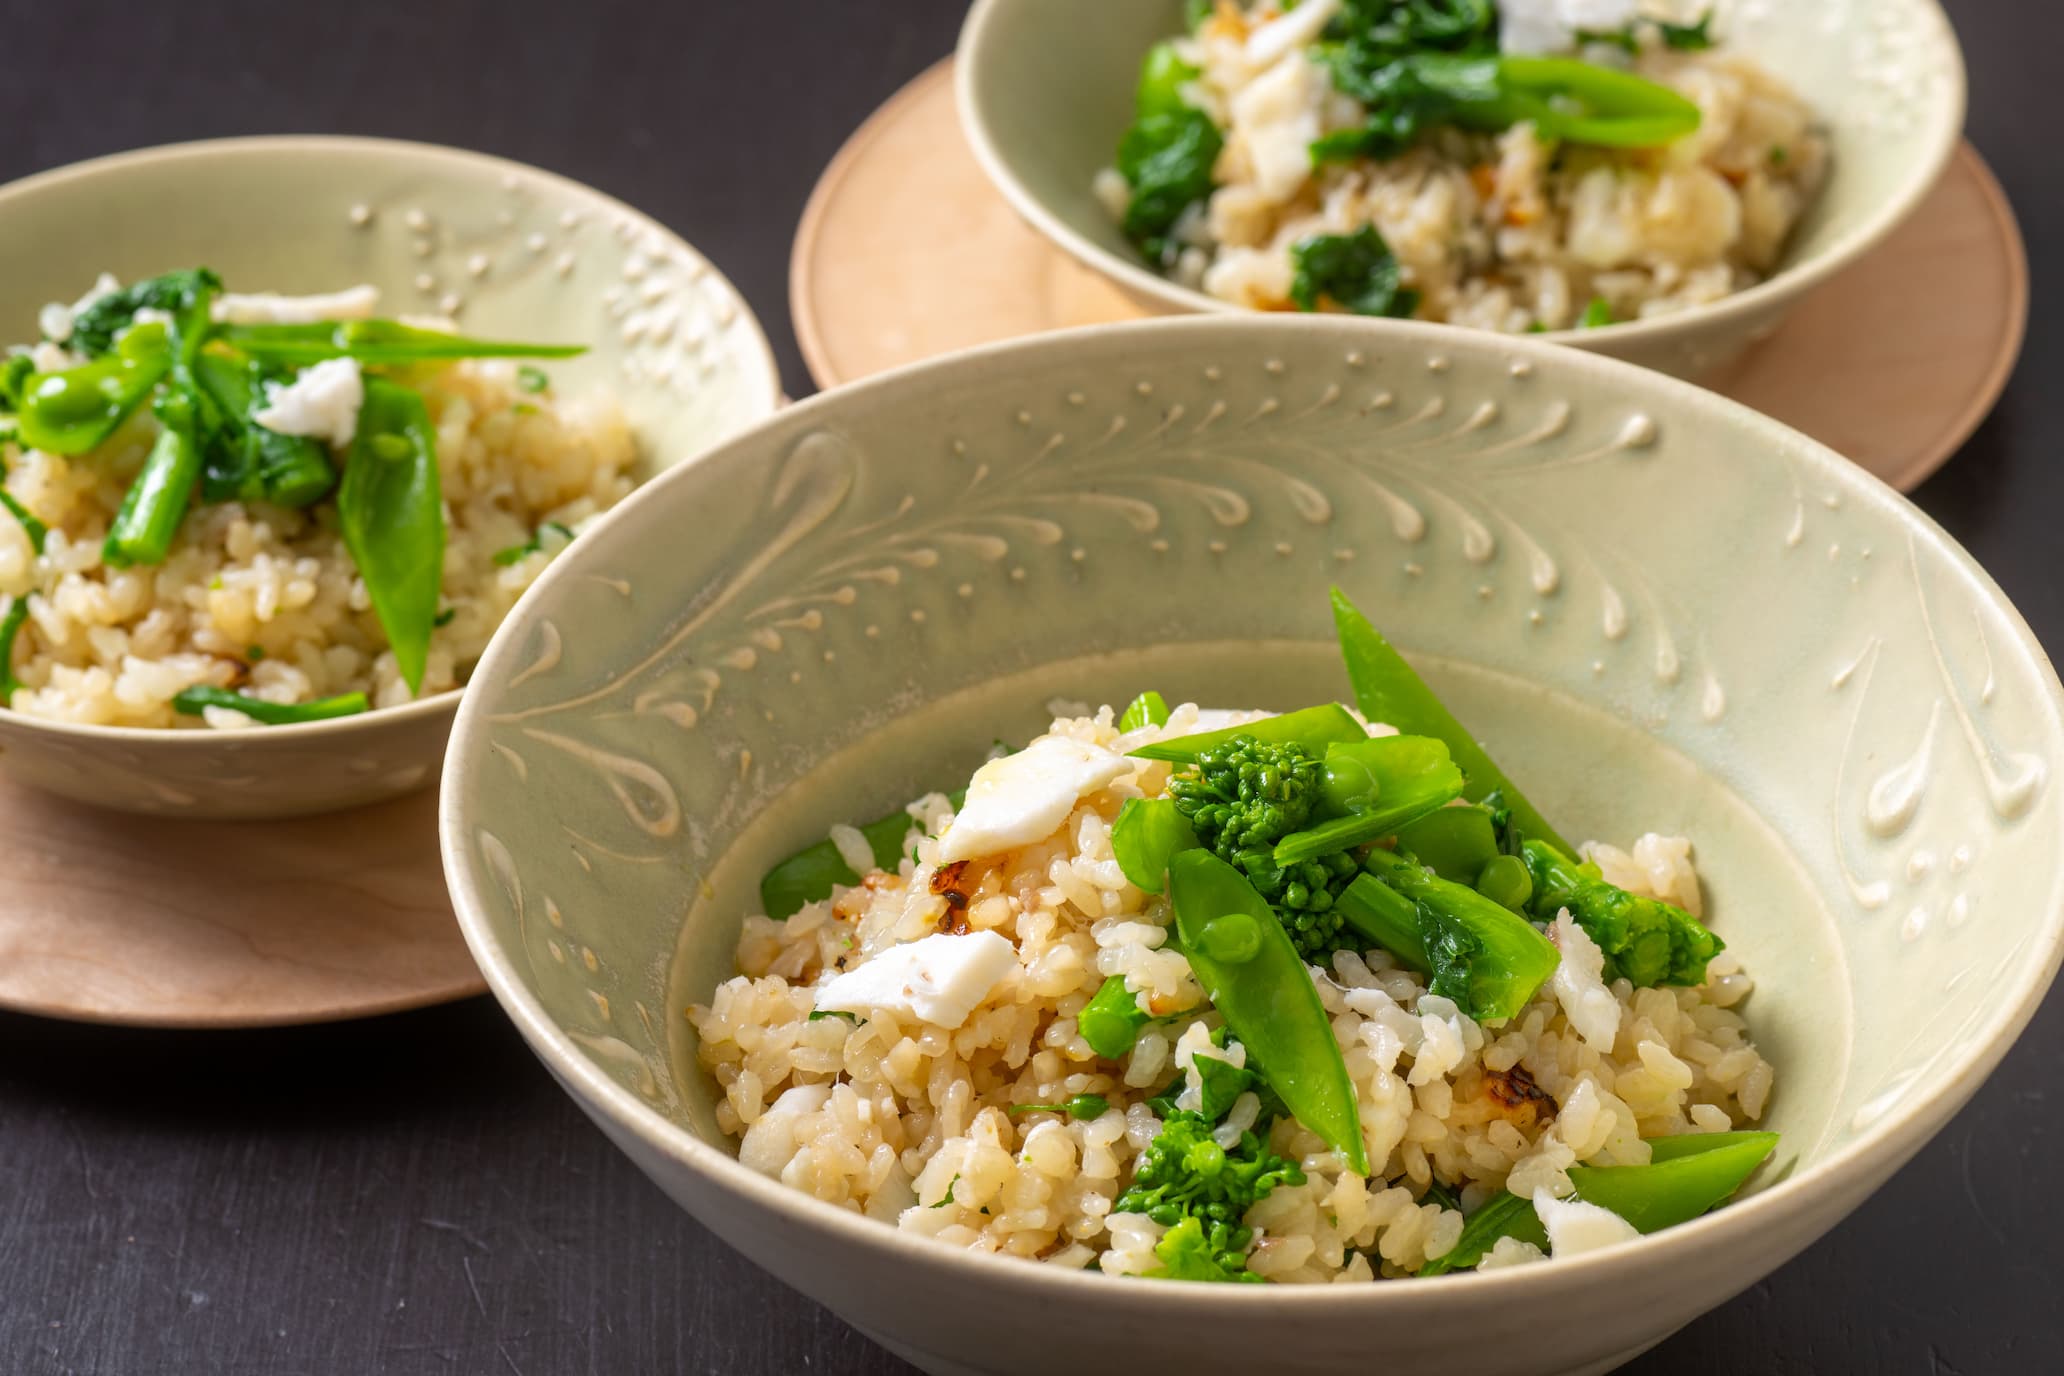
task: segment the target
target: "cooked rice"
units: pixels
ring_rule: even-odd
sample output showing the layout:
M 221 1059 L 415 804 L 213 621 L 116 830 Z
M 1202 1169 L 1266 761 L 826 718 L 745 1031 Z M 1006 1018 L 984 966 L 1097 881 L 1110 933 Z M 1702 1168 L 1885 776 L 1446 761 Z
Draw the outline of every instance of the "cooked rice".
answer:
M 71 459 L 33 451 L 10 454 L 4 488 L 50 528 L 44 554 L 36 557 L 21 525 L 0 515 L 0 594 L 28 598 L 28 615 L 13 651 L 19 687 L 8 705 L 20 713 L 78 723 L 143 727 L 249 727 L 242 713 L 211 707 L 202 718 L 174 713 L 171 699 L 194 684 L 234 688 L 267 701 L 290 703 L 359 689 L 379 708 L 411 700 L 328 502 L 303 510 L 237 502 L 193 507 L 163 565 L 114 570 L 102 561 L 102 540 L 157 430 L 146 408 L 97 450 Z M 634 439 L 613 396 L 523 392 L 513 362 L 486 360 L 455 363 L 418 381 L 436 428 L 439 471 L 447 518 L 443 605 L 451 619 L 432 633 L 422 696 L 462 685 L 503 617 L 565 542 L 549 535 L 540 549 L 502 567 L 495 553 L 524 544 L 548 521 L 573 528 L 621 500 L 633 487 Z
M 1828 144 L 1806 103 L 1754 59 L 1722 49 L 1678 53 L 1649 40 L 1631 70 L 1681 92 L 1701 108 L 1698 131 L 1662 149 L 1630 150 L 1547 144 L 1524 122 L 1499 135 L 1442 128 L 1399 158 L 1311 166 L 1303 151 L 1321 134 L 1365 125 L 1363 106 L 1335 89 L 1304 48 L 1252 66 L 1244 44 L 1251 29 L 1277 16 L 1283 5 L 1265 0 L 1250 13 L 1224 3 L 1197 35 L 1177 40 L 1178 52 L 1202 73 L 1184 92 L 1226 135 L 1208 205 L 1177 224 L 1173 279 L 1227 301 L 1264 310 L 1291 310 L 1292 246 L 1313 235 L 1350 233 L 1373 223 L 1400 263 L 1403 283 L 1422 294 L 1416 317 L 1508 332 L 1575 327 L 1594 298 L 1605 300 L 1617 321 L 1656 317 L 1720 299 L 1768 276 L 1825 176 Z M 1107 168 L 1095 189 L 1117 217 L 1130 196 L 1122 176 Z
M 1166 1015 L 1203 998 L 1182 954 L 1164 949 L 1170 907 L 1127 882 L 1112 855 L 1108 828 L 1126 797 L 1160 795 L 1171 767 L 1143 760 L 1132 772 L 1082 799 L 1061 829 L 1040 843 L 972 862 L 955 878 L 969 930 L 998 932 L 1016 944 L 1018 965 L 960 1027 L 948 1030 L 879 1010 L 860 1021 L 811 1018 L 817 982 L 897 944 L 941 930 L 948 900 L 931 892 L 937 841 L 952 811 L 938 794 L 912 804 L 915 857 L 780 921 L 748 917 L 737 945 L 740 972 L 687 1014 L 699 1034 L 699 1058 L 723 1091 L 716 1116 L 747 1164 L 819 1199 L 957 1246 L 1124 1274 L 1153 1270 L 1161 1227 L 1142 1215 L 1110 1212 L 1160 1123 L 1146 1102 L 1197 1054 L 1222 1055 L 1207 1039 L 1217 1016 L 1149 1025 L 1122 1064 L 1100 1060 L 1077 1032 L 1075 1016 L 1108 975 L 1124 974 L 1148 1011 Z M 1364 1280 L 1407 1273 L 1453 1246 L 1464 1219 L 1424 1197 L 1436 1173 L 1470 1209 L 1499 1191 L 1568 1193 L 1570 1164 L 1645 1164 L 1648 1136 L 1726 1130 L 1761 1118 L 1773 1080 L 1735 1008 L 1752 987 L 1729 952 L 1714 959 L 1707 984 L 1692 990 L 1585 984 L 1587 937 L 1563 920 L 1564 969 L 1515 1020 L 1482 1028 L 1383 952 L 1341 953 L 1312 973 L 1357 1089 L 1374 1177 L 1360 1178 L 1314 1134 L 1286 1117 L 1268 1131 L 1269 1148 L 1299 1163 L 1307 1182 L 1275 1189 L 1246 1215 L 1257 1236 L 1248 1267 L 1274 1281 Z M 1650 896 L 1698 899 L 1687 842 L 1646 835 L 1629 852 L 1592 848 L 1613 881 Z M 1011 1117 L 1010 1104 L 1054 1104 L 1080 1094 L 1104 1095 L 1111 1109 L 1088 1123 L 1045 1112 Z M 1110 747 L 1120 737 L 1110 710 L 1054 721 L 1052 732 Z M 1197 708 L 1184 705 L 1161 727 L 1128 735 L 1121 749 L 1196 730 Z M 1535 1248 L 1518 1243 L 1491 1254 L 1493 1267 L 1539 1259 Z

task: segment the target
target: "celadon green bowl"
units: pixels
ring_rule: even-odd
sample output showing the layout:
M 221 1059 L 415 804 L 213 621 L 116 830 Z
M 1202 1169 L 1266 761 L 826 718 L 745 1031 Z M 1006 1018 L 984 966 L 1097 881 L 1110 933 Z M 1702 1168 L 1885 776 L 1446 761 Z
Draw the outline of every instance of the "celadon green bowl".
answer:
M 2050 985 L 2063 947 L 2064 691 L 2023 621 L 1962 549 L 1892 490 L 1802 435 L 1691 386 L 1593 354 L 1426 325 L 1201 315 L 1039 337 L 897 371 L 805 402 L 660 480 L 578 542 L 526 597 L 485 658 L 458 716 L 441 792 L 441 849 L 462 929 L 495 994 L 568 1092 L 669 1194 L 748 1257 L 933 1373 L 1048 1372 L 1063 1328 L 1069 1369 L 1093 1376 L 1155 1370 L 1241 1373 L 1364 1370 L 1378 1341 L 1385 1369 L 1422 1373 L 1594 1372 L 1626 1359 L 1779 1266 L 1841 1219 L 1941 1128 L 1996 1064 Z M 1625 842 L 1648 828 L 1693 838 L 1714 923 L 1757 981 L 1745 1010 L 1778 1079 L 1766 1122 L 1784 1138 L 1750 1198 L 1625 1248 L 1483 1275 L 1304 1289 L 1122 1280 L 952 1249 L 801 1196 L 741 1166 L 719 1129 L 682 1010 L 731 973 L 735 939 L 769 862 L 847 822 L 967 774 L 992 742 L 1040 730 L 1053 696 L 1119 704 L 1148 686 L 1175 700 L 1284 708 L 1346 693 L 1326 601 L 1335 582 L 1385 627 L 1563 831 Z
M 1815 207 L 1801 225 L 1778 273 L 1726 299 L 1665 317 L 1540 336 L 1690 378 L 1717 370 L 1778 327 L 1787 311 L 1811 290 L 1867 253 L 1916 209 L 1940 176 L 1961 137 L 1967 88 L 1960 50 L 1937 0 L 1717 0 L 1715 31 L 1730 50 L 1746 53 L 1788 81 L 1821 115 L 1831 142 L 1832 172 Z M 1027 223 L 1148 310 L 1236 312 L 1245 309 L 1164 278 L 1145 265 L 1091 189 L 1096 171 L 1112 164 L 1120 135 L 1130 122 L 1139 64 L 1151 45 L 1184 29 L 1184 0 L 975 0 L 957 47 L 956 80 L 961 123 L 979 163 Z
M 589 344 L 589 354 L 553 366 L 553 378 L 571 392 L 606 383 L 619 396 L 639 444 L 646 477 L 771 413 L 780 402 L 778 371 L 760 326 L 734 288 L 689 244 L 638 211 L 566 178 L 495 157 L 423 144 L 359 138 L 285 136 L 211 141 L 141 150 L 58 169 L 0 188 L 0 341 L 31 341 L 42 304 L 76 298 L 104 271 L 125 281 L 199 263 L 217 269 L 236 290 L 311 294 L 365 282 L 380 287 L 383 314 L 454 314 L 470 333 Z M 275 817 L 357 806 L 434 782 L 459 691 L 355 717 L 251 731 L 153 730 L 66 725 L 0 710 L 0 769 L 11 780 L 110 808 L 191 817 Z

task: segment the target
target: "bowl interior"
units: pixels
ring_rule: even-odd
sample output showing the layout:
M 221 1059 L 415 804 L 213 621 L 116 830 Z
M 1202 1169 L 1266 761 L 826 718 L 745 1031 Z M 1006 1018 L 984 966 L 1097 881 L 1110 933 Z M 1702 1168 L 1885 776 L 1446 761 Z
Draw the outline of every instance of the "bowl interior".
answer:
M 1750 1023 L 1779 1072 L 1771 1122 L 1786 1132 L 1785 1167 L 1802 1174 L 1851 1148 L 1938 1126 L 2003 1050 L 2054 973 L 2063 918 L 2053 769 L 2064 739 L 2055 674 L 2000 593 L 1943 534 L 1889 490 L 1801 436 L 1711 395 L 1607 360 L 1435 327 L 1218 317 L 1054 336 L 905 371 L 806 403 L 658 484 L 555 566 L 490 653 L 461 712 L 445 782 L 444 847 L 462 921 L 491 980 L 550 1058 L 581 1065 L 608 1115 L 686 1149 L 670 1123 L 723 1150 L 679 1011 L 729 972 L 732 942 L 768 861 L 967 771 L 990 741 L 1036 731 L 1053 696 L 1119 703 L 1144 687 L 1218 704 L 1288 706 L 1342 693 L 1324 591 L 1338 581 L 1397 639 L 1567 831 L 1625 842 L 1647 828 L 1693 837 L 1716 925 L 1756 977 Z M 681 542 L 678 531 L 712 509 L 729 518 L 707 541 Z
M 982 0 L 961 46 L 963 110 L 1020 208 L 1075 251 L 1168 303 L 1225 310 L 1225 304 L 1149 272 L 1090 189 L 1096 171 L 1111 165 L 1119 136 L 1132 119 L 1132 94 L 1140 61 L 1151 44 L 1183 29 L 1183 0 L 1164 0 L 1114 7 L 1092 0 Z M 1935 0 L 1887 0 L 1867 5 L 1830 1 L 1779 4 L 1766 0 L 1718 0 L 1716 28 L 1728 48 L 1751 55 L 1807 96 L 1824 121 L 1832 142 L 1832 171 L 1824 192 L 1796 232 L 1779 274 L 1825 257 L 1857 239 L 1889 228 L 1900 208 L 1927 189 L 1953 146 L 1961 121 L 1964 82 L 1956 42 Z
M 32 341 L 41 305 L 76 299 L 105 271 L 125 281 L 198 264 L 215 267 L 233 292 L 315 293 L 367 282 L 381 289 L 380 315 L 454 315 L 461 330 L 486 336 L 588 344 L 588 354 L 548 366 L 563 391 L 607 383 L 621 398 L 651 468 L 665 467 L 770 412 L 778 402 L 779 380 L 761 329 L 732 286 L 690 247 L 640 213 L 565 178 L 501 159 L 426 145 L 356 138 L 284 137 L 225 140 L 149 149 L 58 170 L 0 190 L 0 214 L 7 226 L 0 272 L 0 340 Z

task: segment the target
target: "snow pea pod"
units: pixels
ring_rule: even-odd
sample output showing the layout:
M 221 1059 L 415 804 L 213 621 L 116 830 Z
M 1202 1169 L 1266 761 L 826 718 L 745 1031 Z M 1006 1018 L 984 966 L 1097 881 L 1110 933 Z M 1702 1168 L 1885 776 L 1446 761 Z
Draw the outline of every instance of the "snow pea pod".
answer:
M 567 358 L 586 352 L 586 346 L 543 344 L 479 339 L 406 325 L 392 320 L 366 319 L 292 324 L 227 325 L 216 336 L 245 354 L 270 362 L 299 366 L 346 356 L 368 365 L 398 365 L 419 362 L 485 357 Z
M 1499 59 L 1500 116 L 1509 124 L 1532 119 L 1542 137 L 1598 146 L 1634 148 L 1653 147 L 1673 142 L 1696 131 L 1701 121 L 1699 106 L 1674 89 L 1626 71 L 1569 58 L 1509 55 Z
M 1194 972 L 1233 1035 L 1246 1046 L 1266 1081 L 1297 1120 L 1342 1153 L 1352 1169 L 1365 1177 L 1370 1173 L 1356 1093 L 1330 1022 L 1302 959 L 1267 904 L 1240 872 L 1207 850 L 1180 852 L 1169 864 L 1169 880 L 1178 931 Z M 1228 922 L 1237 926 L 1238 942 L 1216 940 L 1213 929 Z M 1223 960 L 1210 953 L 1215 947 L 1244 959 Z M 1258 941 L 1246 941 L 1250 922 Z
M 1123 975 L 1112 975 L 1105 980 L 1096 993 L 1077 1015 L 1077 1028 L 1084 1039 L 1100 1057 L 1115 1060 L 1127 1054 L 1137 1040 L 1140 1031 L 1153 1017 L 1139 1006 L 1136 994 L 1128 989 Z
M 1461 794 L 1466 782 L 1445 744 L 1431 737 L 1401 735 L 1335 743 L 1325 748 L 1320 807 L 1323 813 L 1336 813 L 1316 825 L 1284 837 L 1275 848 L 1272 861 L 1282 868 L 1345 850 L 1394 833 L 1402 825 L 1442 807 Z
M 344 538 L 394 653 L 401 674 L 412 693 L 420 688 L 440 596 L 445 534 L 433 428 L 421 395 L 405 387 L 368 377 L 351 452 L 337 496 L 338 517 Z
M 1610 1210 L 1644 1233 L 1654 1232 L 1700 1216 L 1733 1195 L 1773 1151 L 1779 1139 L 1773 1132 L 1742 1131 L 1704 1134 L 1688 1134 L 1651 1140 L 1652 1163 L 1644 1166 L 1593 1167 L 1572 1165 L 1567 1172 L 1579 1198 Z
M 1412 861 L 1387 851 L 1373 850 L 1364 860 L 1368 875 L 1428 912 L 1419 913 L 1419 938 L 1424 949 L 1423 966 L 1435 976 L 1435 986 L 1461 986 L 1460 990 L 1444 988 L 1477 1021 L 1498 1021 L 1516 1016 L 1559 965 L 1556 946 L 1522 917 L 1468 887 L 1441 879 Z
M 174 710 L 182 714 L 201 715 L 207 707 L 225 708 L 239 712 L 264 725 L 285 725 L 325 720 L 365 713 L 371 708 L 366 694 L 356 691 L 299 703 L 283 704 L 267 701 L 226 689 L 207 685 L 197 685 L 181 691 L 173 700 Z
M 1342 653 L 1360 710 L 1369 721 L 1389 723 L 1403 733 L 1436 737 L 1445 743 L 1468 781 L 1461 795 L 1474 803 L 1493 791 L 1500 791 L 1517 824 L 1526 835 L 1543 837 L 1568 854 L 1574 851 L 1554 830 L 1410 666 L 1337 587 L 1332 590 L 1333 607 Z
M 1150 690 L 1141 694 L 1128 705 L 1117 724 L 1117 729 L 1122 733 L 1140 729 L 1150 725 L 1157 726 L 1164 725 L 1169 718 L 1170 710 L 1164 698 L 1157 692 Z
M 51 454 L 73 456 L 87 453 L 108 439 L 145 400 L 172 367 L 173 353 L 166 329 L 161 322 L 151 322 L 127 330 L 110 352 L 84 365 L 63 371 L 30 373 L 23 381 L 17 423 L 20 444 Z
M 1480 807 L 1441 807 L 1400 827 L 1396 837 L 1399 851 L 1409 854 L 1444 879 L 1473 886 L 1486 865 L 1500 854 L 1489 813 Z
M 1276 744 L 1296 744 L 1315 756 L 1323 756 L 1329 744 L 1368 739 L 1366 730 L 1346 708 L 1334 702 L 1234 726 L 1183 736 L 1140 747 L 1129 753 L 1134 757 L 1193 764 L 1203 752 L 1241 735 Z
M 1162 893 L 1168 865 L 1175 854 L 1201 845 L 1192 827 L 1171 799 L 1134 799 L 1126 799 L 1109 831 L 1113 854 L 1129 881 L 1147 893 Z

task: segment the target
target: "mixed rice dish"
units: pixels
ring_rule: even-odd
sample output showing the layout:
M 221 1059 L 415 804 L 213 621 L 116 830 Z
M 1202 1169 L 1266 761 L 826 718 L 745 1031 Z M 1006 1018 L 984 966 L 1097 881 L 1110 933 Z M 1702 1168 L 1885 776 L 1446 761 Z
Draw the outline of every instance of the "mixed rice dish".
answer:
M 721 1090 L 716 1115 L 747 1166 L 821 1201 L 957 1247 L 1120 1275 L 1211 1281 L 1336 1282 L 1496 1269 L 1608 1247 L 1697 1216 L 1729 1199 L 1773 1151 L 1777 1135 L 1757 1130 L 1774 1085 L 1741 1012 L 1751 981 L 1705 923 L 1688 841 L 1649 833 L 1627 848 L 1567 845 L 1366 619 L 1337 592 L 1334 606 L 1357 708 L 1328 703 L 1285 714 L 1209 711 L 1144 693 L 1123 712 L 1068 705 L 1027 748 L 984 763 L 961 794 L 932 794 L 867 827 L 845 826 L 770 871 L 737 943 L 737 974 L 689 1011 L 701 1062 Z
M 462 685 L 514 601 L 580 528 L 631 491 L 637 447 L 610 395 L 562 396 L 534 360 L 570 357 L 582 348 L 473 339 L 451 332 L 450 322 L 378 320 L 371 286 L 307 297 L 231 293 L 203 267 L 123 285 L 106 276 L 81 300 L 42 311 L 40 343 L 12 351 L 0 368 L 0 505 L 0 704 L 25 715 L 93 726 L 235 728 L 325 719 L 404 703 Z
M 1825 178 L 1829 145 L 1810 108 L 1775 75 L 1713 33 L 1710 12 L 1621 0 L 1222 0 L 1192 5 L 1192 30 L 1150 53 L 1137 88 L 1137 117 L 1095 190 L 1149 263 L 1179 283 L 1237 305 L 1268 310 L 1334 310 L 1448 322 L 1510 333 L 1592 327 L 1665 315 L 1722 298 L 1770 275 Z

